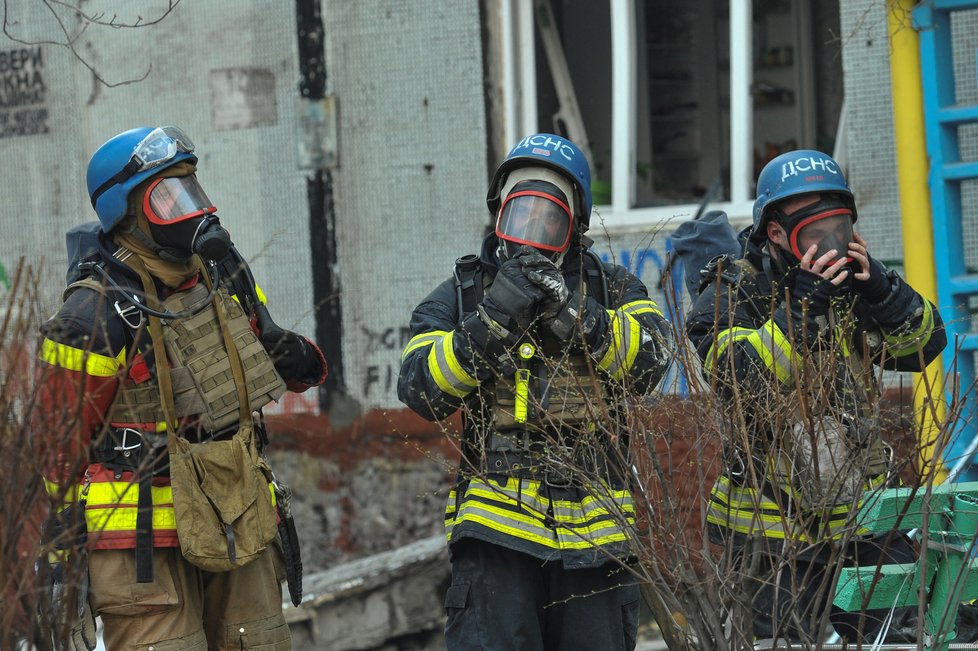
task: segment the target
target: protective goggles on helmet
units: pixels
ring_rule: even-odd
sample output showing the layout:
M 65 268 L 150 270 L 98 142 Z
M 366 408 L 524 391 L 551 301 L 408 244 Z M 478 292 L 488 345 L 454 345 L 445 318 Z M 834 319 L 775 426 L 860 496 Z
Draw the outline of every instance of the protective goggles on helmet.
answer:
M 190 153 L 194 152 L 194 144 L 182 130 L 174 126 L 162 126 L 153 130 L 134 148 L 132 157 L 126 167 L 135 166 L 133 174 L 156 167 L 170 160 L 179 152 Z
M 158 225 L 167 225 L 216 212 L 216 208 L 208 198 L 195 176 L 161 178 L 152 182 L 145 193 L 143 201 L 143 211 L 149 221 Z
M 115 175 L 109 179 L 93 192 L 90 200 L 94 207 L 98 198 L 106 191 L 113 186 L 124 182 L 136 174 L 149 170 L 164 164 L 171 160 L 179 153 L 192 153 L 194 149 L 194 144 L 182 130 L 174 126 L 162 126 L 154 129 L 141 140 L 133 149 L 131 157 L 127 164 Z
M 517 183 L 506 196 L 501 206 L 497 220 L 496 233 L 500 239 L 549 251 L 562 252 L 568 250 L 572 229 L 572 212 L 567 202 L 566 195 L 556 186 L 546 181 L 529 180 Z
M 802 208 L 790 214 L 781 216 L 781 222 L 787 231 L 790 249 L 800 260 L 812 245 L 818 245 L 813 260 L 835 249 L 838 256 L 845 256 L 850 244 L 853 240 L 853 214 L 851 209 L 835 196 L 823 196 L 816 203 Z

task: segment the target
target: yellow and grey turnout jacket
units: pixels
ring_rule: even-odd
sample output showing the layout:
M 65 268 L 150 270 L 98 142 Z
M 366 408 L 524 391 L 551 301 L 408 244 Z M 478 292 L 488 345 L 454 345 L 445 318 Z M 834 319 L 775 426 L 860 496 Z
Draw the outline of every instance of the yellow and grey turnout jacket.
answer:
M 449 544 L 468 536 L 548 560 L 561 560 L 565 567 L 594 567 L 628 554 L 629 531 L 635 520 L 635 506 L 626 485 L 628 433 L 620 423 L 627 401 L 652 392 L 668 364 L 669 326 L 642 282 L 622 267 L 604 263 L 580 247 L 571 247 L 561 266 L 567 285 L 598 301 L 596 334 L 602 344 L 563 345 L 534 326 L 516 345 L 504 350 L 482 351 L 461 325 L 482 297 L 482 292 L 450 277 L 431 292 L 414 311 L 410 322 L 411 338 L 403 351 L 398 386 L 399 399 L 429 421 L 443 419 L 461 410 L 463 427 L 461 464 L 444 513 Z M 484 240 L 476 286 L 488 289 L 498 269 L 495 234 Z
M 822 324 L 794 311 L 784 295 L 787 275 L 779 272 L 767 253 L 750 243 L 744 260 L 727 260 L 726 268 L 708 278 L 686 317 L 686 332 L 703 363 L 703 375 L 727 406 L 744 414 L 743 429 L 726 442 L 726 465 L 712 490 L 707 519 L 713 535 L 725 532 L 798 540 L 840 539 L 852 526 L 850 511 L 863 492 L 886 482 L 885 464 L 865 464 L 852 500 L 841 500 L 814 510 L 801 497 L 808 486 L 798 485 L 805 475 L 798 472 L 793 481 L 777 471 L 776 451 L 778 437 L 791 429 L 790 417 L 776 415 L 777 405 L 789 404 L 803 394 L 810 410 L 820 404 L 846 421 L 845 430 L 854 438 L 847 448 L 880 449 L 878 404 L 878 368 L 894 371 L 918 371 L 939 355 L 947 341 L 938 310 L 893 271 L 886 272 L 890 291 L 879 303 L 870 303 L 854 290 L 839 292 Z M 731 417 L 727 422 L 732 430 L 740 429 Z

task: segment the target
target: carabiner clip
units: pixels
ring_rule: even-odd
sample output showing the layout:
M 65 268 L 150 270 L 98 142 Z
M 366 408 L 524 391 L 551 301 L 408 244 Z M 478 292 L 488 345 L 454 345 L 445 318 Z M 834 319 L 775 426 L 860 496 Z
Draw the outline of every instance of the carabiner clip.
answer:
M 127 427 L 121 429 L 122 435 L 122 439 L 121 443 L 113 448 L 114 450 L 126 452 L 140 448 L 142 444 L 142 434 L 137 430 Z M 128 437 L 130 434 L 134 435 L 137 439 L 136 443 L 130 445 L 128 441 Z
M 114 306 L 117 313 L 120 317 L 131 329 L 136 330 L 142 326 L 144 317 L 143 313 L 133 304 L 128 307 L 123 309 L 119 301 L 115 301 Z M 129 319 L 134 312 L 138 315 L 138 320 L 134 325 Z M 139 300 L 135 295 L 131 297 L 134 302 Z

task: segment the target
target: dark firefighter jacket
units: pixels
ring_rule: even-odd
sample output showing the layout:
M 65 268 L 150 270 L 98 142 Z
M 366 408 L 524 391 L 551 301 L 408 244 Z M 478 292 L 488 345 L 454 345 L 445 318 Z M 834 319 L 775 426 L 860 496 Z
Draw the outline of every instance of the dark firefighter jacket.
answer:
M 793 316 L 780 283 L 784 279 L 756 245 L 749 245 L 745 259 L 736 264 L 730 259 L 723 272 L 709 277 L 686 317 L 686 332 L 703 363 L 703 375 L 725 402 L 743 407 L 749 443 L 727 443 L 739 450 L 713 488 L 707 522 L 739 533 L 805 540 L 842 537 L 852 504 L 835 504 L 828 512 L 804 513 L 798 510 L 799 487 L 772 480 L 770 450 L 775 428 L 771 421 L 770 405 L 781 404 L 803 384 L 804 394 L 814 401 L 823 391 L 838 407 L 879 421 L 865 401 L 874 403 L 881 393 L 872 368 L 882 367 L 892 371 L 921 371 L 947 344 L 939 311 L 894 272 L 886 272 L 891 290 L 881 302 L 871 304 L 852 292 L 833 302 L 830 312 L 838 317 L 834 327 L 824 328 Z M 830 350 L 827 363 L 801 381 L 801 369 L 822 351 Z M 863 477 L 865 491 L 884 482 L 885 476 Z M 764 478 L 759 481 L 744 481 L 750 475 Z M 867 390 L 855 391 L 854 386 L 864 386 Z M 878 423 L 873 434 L 879 436 Z
M 414 311 L 410 323 L 412 338 L 404 349 L 398 384 L 399 399 L 428 420 L 442 419 L 461 409 L 463 416 L 463 462 L 446 507 L 446 526 L 449 543 L 469 536 L 548 560 L 562 560 L 565 567 L 597 566 L 610 560 L 609 554 L 627 555 L 628 531 L 634 520 L 634 505 L 621 472 L 607 472 L 587 490 L 578 481 L 519 471 L 519 465 L 503 467 L 486 462 L 496 450 L 497 435 L 491 416 L 501 377 L 484 362 L 461 326 L 460 295 L 453 277 L 440 284 Z M 572 429 L 557 418 L 537 423 L 537 433 L 546 431 L 550 445 L 559 438 L 569 448 L 587 431 L 594 448 L 607 444 L 627 451 L 627 435 L 613 415 L 602 420 L 599 414 L 619 411 L 627 398 L 650 393 L 661 378 L 668 360 L 667 344 L 671 339 L 667 323 L 642 282 L 621 267 L 605 263 L 572 247 L 561 266 L 568 287 L 582 287 L 604 307 L 599 326 L 604 337 L 611 337 L 604 355 L 591 355 L 591 364 L 612 405 L 611 411 L 595 405 L 589 419 Z M 482 281 L 487 289 L 498 269 L 495 253 L 498 242 L 494 234 L 484 240 L 481 256 Z M 550 365 L 571 364 L 566 352 L 540 344 L 536 352 Z M 576 387 L 595 386 L 591 377 L 579 377 Z M 625 466 L 623 456 L 606 455 Z M 472 302 L 461 296 L 467 310 L 475 307 Z M 601 278 L 607 285 L 607 298 L 599 297 L 604 291 Z M 531 430 L 516 428 L 517 438 Z M 588 282 L 581 283 L 583 265 Z M 529 385 L 534 386 L 534 377 L 527 375 Z
M 135 332 L 126 322 L 137 324 L 140 314 L 133 309 L 119 311 L 114 294 L 103 295 L 96 289 L 82 287 L 70 293 L 59 311 L 41 327 L 40 361 L 38 394 L 41 406 L 34 418 L 35 431 L 48 433 L 49 440 L 70 442 L 57 451 L 57 460 L 47 472 L 48 492 L 70 501 L 84 498 L 90 549 L 124 549 L 135 548 L 140 487 L 134 472 L 98 461 L 96 448 L 108 441 L 106 431 L 138 430 L 114 441 L 117 450 L 134 445 L 133 451 L 121 452 L 128 455 L 140 449 L 140 440 L 152 437 L 164 448 L 156 448 L 166 457 L 165 423 L 107 423 L 122 385 L 137 386 L 155 380 L 150 364 L 140 349 L 150 341 L 148 331 L 134 339 Z M 155 547 L 179 547 L 169 478 L 164 465 L 158 465 L 152 479 L 152 542 Z M 326 362 L 317 346 L 306 340 L 321 366 L 315 377 L 285 378 L 287 390 L 300 392 L 322 383 L 326 375 Z M 111 257 L 117 246 L 103 237 L 101 256 L 116 279 L 130 278 L 133 287 L 141 286 L 132 271 Z M 200 279 L 194 277 L 173 292 L 160 290 L 160 297 L 192 289 Z M 181 422 L 193 428 L 193 418 Z M 64 409 L 77 404 L 81 409 Z

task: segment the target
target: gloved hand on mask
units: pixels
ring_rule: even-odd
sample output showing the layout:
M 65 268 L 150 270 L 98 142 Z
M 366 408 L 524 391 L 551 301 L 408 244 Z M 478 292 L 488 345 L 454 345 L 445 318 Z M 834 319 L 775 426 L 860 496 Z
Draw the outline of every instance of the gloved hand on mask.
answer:
M 552 260 L 534 250 L 531 254 L 520 257 L 524 272 L 529 280 L 547 295 L 542 304 L 540 317 L 544 328 L 549 331 L 559 340 L 580 346 L 584 344 L 593 349 L 600 346 L 601 335 L 606 329 L 607 314 L 592 297 L 584 297 L 576 290 L 570 290 L 567 286 L 561 271 Z
M 542 303 L 546 297 L 546 292 L 528 279 L 524 272 L 522 258 L 534 250 L 530 247 L 522 246 L 515 256 L 503 262 L 481 304 L 479 313 L 492 322 L 486 324 L 492 332 L 496 326 L 502 327 L 500 332 L 506 331 L 503 338 L 509 339 L 514 337 L 518 339 L 537 317 Z
M 850 243 L 848 253 L 854 262 L 852 286 L 857 293 L 870 303 L 880 303 L 886 300 L 892 290 L 892 285 L 887 268 L 880 262 L 869 254 L 866 241 L 858 233 L 854 233 L 854 242 Z
M 321 363 L 319 357 L 306 340 L 292 331 L 277 328 L 261 332 L 259 339 L 268 352 L 278 373 L 285 380 L 309 380 L 317 378 L 322 374 Z

